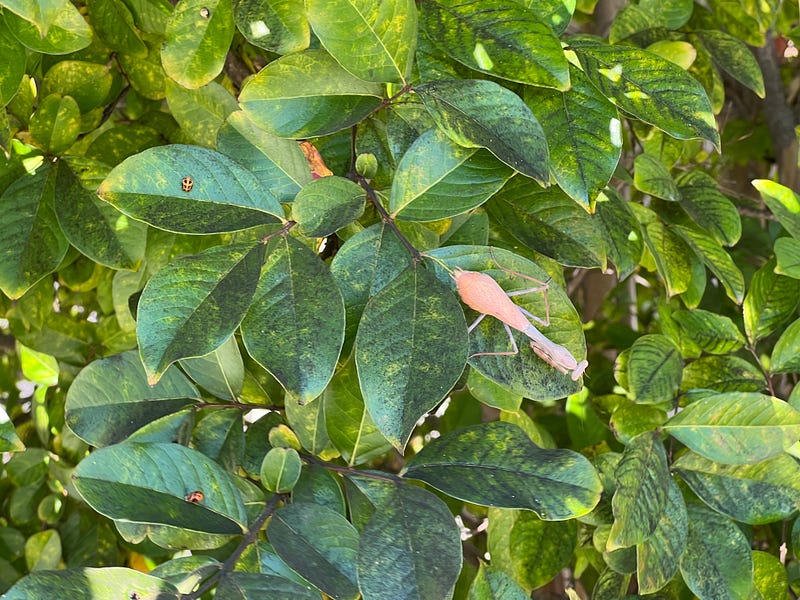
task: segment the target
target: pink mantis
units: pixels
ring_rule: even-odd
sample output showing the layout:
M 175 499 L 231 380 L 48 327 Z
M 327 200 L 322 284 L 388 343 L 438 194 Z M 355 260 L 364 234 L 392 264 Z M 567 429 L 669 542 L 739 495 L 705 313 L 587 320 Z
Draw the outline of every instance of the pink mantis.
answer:
M 468 331 L 472 331 L 486 315 L 491 315 L 501 321 L 509 336 L 513 350 L 509 352 L 482 352 L 472 356 L 487 355 L 514 355 L 520 352 L 510 330 L 512 327 L 526 335 L 530 340 L 531 348 L 540 358 L 564 374 L 570 374 L 571 379 L 575 381 L 581 376 L 588 365 L 588 361 L 584 360 L 578 362 L 568 349 L 550 340 L 530 322 L 529 318 L 545 326 L 549 325 L 549 313 L 544 321 L 514 303 L 509 297 L 542 290 L 545 294 L 545 310 L 548 311 L 546 291 L 548 287 L 546 283 L 537 281 L 525 275 L 500 267 L 501 269 L 537 282 L 540 286 L 506 293 L 490 275 L 480 272 L 463 270 L 459 268 L 454 269 L 453 274 L 459 294 L 464 303 L 480 313 L 479 317 L 469 326 Z

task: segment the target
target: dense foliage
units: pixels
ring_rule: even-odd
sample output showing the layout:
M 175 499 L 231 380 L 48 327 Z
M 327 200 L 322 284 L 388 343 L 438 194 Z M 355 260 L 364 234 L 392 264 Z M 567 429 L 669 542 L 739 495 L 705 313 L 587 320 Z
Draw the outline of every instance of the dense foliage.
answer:
M 531 597 L 784 599 L 800 592 L 800 391 L 800 205 L 795 111 L 797 4 L 766 0 L 641 0 L 627 4 L 603 0 L 177 0 L 0 0 L 0 311 L 4 343 L 0 416 L 0 586 L 5 598 L 215 598 L 517 599 Z M 511 339 L 502 323 L 522 318 Z

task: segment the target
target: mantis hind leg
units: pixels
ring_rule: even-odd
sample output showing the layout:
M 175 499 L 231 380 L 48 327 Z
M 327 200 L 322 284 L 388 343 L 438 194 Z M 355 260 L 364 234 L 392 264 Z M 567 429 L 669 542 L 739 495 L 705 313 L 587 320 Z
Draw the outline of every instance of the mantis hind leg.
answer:
M 481 352 L 470 355 L 470 358 L 478 356 L 509 356 L 519 354 L 519 349 L 509 326 L 504 323 L 504 327 L 508 335 L 510 343 L 511 343 L 512 351 L 508 352 Z M 477 324 L 484 315 L 482 315 L 472 326 L 478 325 Z

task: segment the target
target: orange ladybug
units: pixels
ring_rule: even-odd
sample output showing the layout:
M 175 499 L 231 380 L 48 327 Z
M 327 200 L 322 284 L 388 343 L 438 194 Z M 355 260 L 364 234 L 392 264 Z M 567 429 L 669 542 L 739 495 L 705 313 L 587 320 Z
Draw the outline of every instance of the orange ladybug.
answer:
M 190 192 L 193 188 L 194 183 L 192 178 L 188 176 L 185 176 L 181 181 L 181 186 L 183 191 L 186 192 Z
M 204 495 L 202 491 L 193 491 L 185 496 L 185 501 L 196 504 L 202 502 L 204 499 Z

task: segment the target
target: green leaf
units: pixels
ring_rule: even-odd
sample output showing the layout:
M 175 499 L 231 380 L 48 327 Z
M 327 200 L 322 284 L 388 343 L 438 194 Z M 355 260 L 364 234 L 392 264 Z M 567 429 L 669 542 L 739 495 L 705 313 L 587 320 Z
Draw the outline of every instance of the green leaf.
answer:
M 566 265 L 589 268 L 605 266 L 605 236 L 595 219 L 556 186 L 544 191 L 527 179 L 516 177 L 510 181 L 487 203 L 486 208 L 491 217 L 527 246 Z
M 324 393 L 324 410 L 327 428 L 333 444 L 350 466 L 362 464 L 385 454 L 391 449 L 391 445 L 376 427 L 365 406 L 360 389 L 354 362 L 349 360 L 346 365 L 338 370 Z
M 348 71 L 362 80 L 374 82 L 405 82 L 410 74 L 417 36 L 417 9 L 413 0 L 314 0 L 308 0 L 306 4 L 307 15 L 311 26 L 323 47 Z
M 218 151 L 231 157 L 251 172 L 282 202 L 291 202 L 301 188 L 312 181 L 312 176 L 306 159 L 298 144 L 294 141 L 276 137 L 255 126 L 243 111 L 237 111 L 229 115 L 217 134 L 216 147 Z
M 634 170 L 634 183 L 636 188 L 643 193 L 670 201 L 676 201 L 680 199 L 680 193 L 676 184 L 670 175 L 669 171 L 657 157 L 647 154 L 641 154 L 635 157 Z
M 587 76 L 598 89 L 621 109 L 679 139 L 704 139 L 719 147 L 720 140 L 710 102 L 702 86 L 682 69 L 669 61 L 647 51 L 630 46 L 604 44 L 597 38 L 582 35 L 570 37 L 569 44 L 576 53 Z
M 749 542 L 742 531 L 728 518 L 698 503 L 691 503 L 687 506 L 689 518 L 689 528 L 686 549 L 680 559 L 680 570 L 686 584 L 699 598 L 749 598 L 753 585 L 753 562 Z
M 754 464 L 738 465 L 726 465 L 715 462 L 693 453 L 686 453 L 673 463 L 674 469 L 703 502 L 718 512 L 729 516 L 736 521 L 755 525 L 768 523 L 790 518 L 800 507 L 800 493 L 800 466 L 795 459 L 787 454 L 781 454 Z
M 64 0 L 4 0 L 2 5 L 13 13 L 36 25 L 43 37 L 47 35 L 49 29 L 57 19 L 59 13 L 63 10 L 66 3 Z
M 177 368 L 169 368 L 157 384 L 150 386 L 137 352 L 130 351 L 92 362 L 78 374 L 67 392 L 65 410 L 65 421 L 73 432 L 92 446 L 101 447 L 120 442 L 141 427 L 164 416 L 172 414 L 199 401 L 200 396 L 197 390 Z
M 110 518 L 141 523 L 161 524 L 215 534 L 241 534 L 246 526 L 246 516 L 241 496 L 231 477 L 217 464 L 199 452 L 177 444 L 153 443 L 124 443 L 96 450 L 80 462 L 73 475 L 73 483 L 85 501 L 98 512 Z M 195 491 L 202 492 L 203 500 L 191 503 L 185 497 Z
M 179 0 L 167 24 L 165 38 L 161 52 L 162 64 L 167 75 L 183 87 L 196 89 L 212 81 L 222 70 L 227 52 L 233 39 L 234 27 L 231 0 Z
M 577 362 L 585 358 L 585 340 L 578 315 L 565 292 L 549 281 L 549 275 L 535 263 L 502 249 L 482 246 L 447 246 L 427 252 L 430 256 L 444 263 L 448 269 L 460 268 L 469 271 L 485 272 L 496 279 L 507 292 L 529 289 L 533 283 L 548 281 L 547 295 L 549 308 L 550 326 L 541 326 L 541 332 L 550 340 L 569 349 Z M 520 351 L 515 355 L 494 355 L 472 356 L 469 360 L 470 365 L 486 377 L 494 381 L 513 393 L 542 402 L 552 399 L 560 399 L 578 390 L 580 384 L 538 357 L 519 333 L 515 338 Z M 470 353 L 510 351 L 510 339 L 499 320 L 486 317 L 470 334 Z M 514 302 L 540 318 L 546 317 L 543 292 L 532 292 L 514 297 Z M 436 273 L 440 280 L 453 286 L 452 276 L 436 264 Z M 470 309 L 468 318 L 471 322 L 478 314 Z M 585 214 L 573 201 L 567 200 L 575 209 Z
M 642 226 L 641 230 L 645 247 L 648 251 L 659 274 L 663 280 L 669 296 L 686 292 L 689 288 L 692 277 L 692 266 L 691 251 L 684 242 L 661 222 L 652 210 L 637 203 L 629 203 L 630 207 L 639 220 Z
M 56 174 L 51 166 L 45 164 L 40 167 L 35 174 L 23 176 L 11 183 L 0 198 L 4 210 L 0 214 L 0 255 L 4 258 L 0 263 L 0 289 L 11 299 L 19 298 L 38 281 L 55 270 L 67 252 L 68 244 L 58 224 L 54 208 Z
M 497 421 L 449 432 L 429 443 L 406 464 L 405 477 L 422 480 L 449 495 L 475 504 L 511 508 L 524 508 L 534 511 L 542 520 L 567 520 L 587 514 L 599 501 L 601 486 L 594 468 L 582 455 L 567 449 L 548 450 L 537 447 L 517 425 Z
M 773 181 L 756 179 L 752 181 L 752 184 L 760 194 L 765 203 L 781 224 L 793 238 L 800 239 L 800 196 L 787 187 Z
M 722 284 L 729 298 L 738 304 L 743 301 L 745 284 L 743 274 L 727 252 L 718 246 L 716 241 L 705 232 L 688 227 L 674 225 L 669 228 L 678 235 L 695 253 L 698 257 L 716 276 Z
M 146 227 L 140 222 L 129 218 L 108 204 L 99 200 L 95 193 L 85 188 L 70 165 L 65 161 L 59 161 L 56 165 L 56 187 L 59 191 L 59 201 L 54 204 L 59 224 L 70 243 L 88 257 L 101 264 L 118 269 L 135 269 L 144 256 L 146 237 Z M 87 227 L 86 223 L 91 223 L 92 227 Z
M 517 95 L 493 82 L 484 80 L 451 80 L 425 83 L 415 86 L 414 90 L 420 97 L 439 128 L 443 130 L 452 141 L 467 148 L 484 147 L 506 164 L 546 186 L 549 182 L 549 168 L 547 142 L 542 127 L 532 112 Z
M 479 206 L 499 190 L 514 173 L 512 169 L 500 162 L 485 149 L 469 149 L 456 145 L 440 129 L 430 129 L 417 138 L 403 156 L 397 167 L 392 184 L 389 211 L 400 219 L 418 221 L 432 221 L 462 214 Z
M 489 567 L 484 563 L 480 563 L 478 572 L 469 590 L 467 600 L 527 600 L 529 596 L 510 576 L 503 572 Z
M 788 276 L 796 279 L 800 279 L 800 240 L 788 237 L 784 237 L 776 240 L 773 248 L 775 252 L 777 264 L 774 271 L 778 274 Z
M 719 191 L 715 179 L 703 171 L 699 170 L 692 170 L 679 175 L 676 180 L 679 192 L 679 202 L 691 219 L 696 224 L 703 230 L 710 233 L 721 244 L 732 246 L 740 239 L 742 228 L 738 211 L 731 201 Z
M 523 399 L 521 395 L 510 392 L 495 382 L 485 377 L 475 369 L 469 369 L 467 384 L 470 394 L 476 399 L 482 403 L 501 410 L 513 412 L 519 410 Z
M 35 533 L 27 539 L 25 547 L 25 561 L 29 571 L 45 570 L 57 568 L 62 559 L 62 551 L 61 540 L 57 530 L 50 529 Z
M 282 235 L 270 248 L 252 303 L 242 323 L 242 336 L 247 351 L 278 380 L 295 402 L 303 404 L 309 402 L 321 394 L 332 377 L 343 344 L 345 319 L 344 305 L 330 271 L 316 253 L 294 238 Z
M 567 62 L 558 39 L 546 22 L 540 19 L 535 11 L 528 10 L 516 3 L 495 0 L 477 5 L 473 3 L 462 3 L 455 0 L 436 0 L 422 4 L 422 24 L 429 38 L 454 59 L 472 69 L 513 81 L 565 90 L 569 88 L 570 78 Z
M 110 48 L 128 55 L 142 58 L 146 56 L 148 51 L 135 26 L 133 16 L 131 11 L 122 0 L 88 0 L 87 5 L 92 25 L 99 38 Z
M 8 29 L 18 41 L 31 50 L 45 54 L 58 55 L 69 54 L 83 49 L 90 45 L 92 38 L 92 29 L 75 6 L 70 1 L 62 1 L 49 5 L 55 7 L 57 11 L 51 25 L 44 30 L 29 20 L 10 11 L 4 11 L 4 19 Z M 34 6 L 39 3 L 30 3 Z
M 323 135 L 344 129 L 359 122 L 381 105 L 382 97 L 382 85 L 362 81 L 346 71 L 325 51 L 313 50 L 286 56 L 271 63 L 245 84 L 239 96 L 240 105 L 250 119 L 258 126 L 277 136 L 297 139 Z
M 339 475 L 321 465 L 305 464 L 300 477 L 292 492 L 292 503 L 308 502 L 326 507 L 342 515 L 346 515 L 347 511 L 343 492 L 341 488 Z
M 697 37 L 708 50 L 716 66 L 751 90 L 761 98 L 765 98 L 765 90 L 762 72 L 753 54 L 742 39 L 719 30 L 695 30 L 692 37 Z
M 244 242 L 235 244 L 213 247 L 196 255 L 184 256 L 173 261 L 153 276 L 145 288 L 139 301 L 137 334 L 141 355 L 150 384 L 156 383 L 171 363 L 182 358 L 202 356 L 215 350 L 225 342 L 239 325 L 249 306 L 257 285 L 264 249 L 261 243 Z
M 235 401 L 241 393 L 244 383 L 245 374 L 243 362 L 235 337 L 231 337 L 224 344 L 214 351 L 206 355 L 200 357 L 181 359 L 180 364 L 184 371 L 200 386 L 218 398 Z
M 632 439 L 625 449 L 615 472 L 615 489 L 612 501 L 614 520 L 606 546 L 609 551 L 640 544 L 649 538 L 656 529 L 667 505 L 668 494 L 669 472 L 666 453 L 658 435 L 652 432 L 645 432 Z
M 59 368 L 57 359 L 51 355 L 33 350 L 17 342 L 17 349 L 22 373 L 27 380 L 46 387 L 57 385 L 59 374 Z
M 739 393 L 716 394 L 694 402 L 670 419 L 664 426 L 665 431 L 705 458 L 725 464 L 750 464 L 762 461 L 785 451 L 800 438 L 800 413 L 785 402 L 776 398 L 755 393 Z
M 330 176 L 320 178 L 304 186 L 297 195 L 292 206 L 292 217 L 298 224 L 305 235 L 312 237 L 325 237 L 359 219 L 365 210 L 366 193 L 360 185 L 342 177 Z
M 187 89 L 167 78 L 164 83 L 164 93 L 172 115 L 182 129 L 196 144 L 209 148 L 213 148 L 219 130 L 227 118 L 237 110 L 238 106 L 234 97 L 220 84 L 214 81 L 196 89 Z
M 526 88 L 523 98 L 543 127 L 550 151 L 550 169 L 559 186 L 574 200 L 587 208 L 591 207 L 599 192 L 607 185 L 620 159 L 622 144 L 622 128 L 617 109 L 591 85 L 583 72 L 574 67 L 570 67 L 571 88 L 565 92 L 533 87 Z
M 528 511 L 495 509 L 490 509 L 488 513 L 488 551 L 492 558 L 492 565 L 509 575 L 528 592 L 545 584 L 553 579 L 559 572 L 570 564 L 577 545 L 577 522 L 573 520 L 555 522 L 539 520 L 535 514 Z
M 744 301 L 743 310 L 745 331 L 749 340 L 754 343 L 770 334 L 781 324 L 792 316 L 800 303 L 800 280 L 776 274 L 775 270 L 776 260 L 772 258 L 759 269 L 751 278 L 750 287 Z
M 25 450 L 25 446 L 19 437 L 13 423 L 10 419 L 4 406 L 0 406 L 0 451 L 5 452 L 21 452 Z
M 800 318 L 791 323 L 781 335 L 774 346 L 769 366 L 772 373 L 800 372 L 800 354 L 797 350 L 800 346 Z
M 117 567 L 104 567 L 102 568 L 74 568 L 58 570 L 33 572 L 19 581 L 3 595 L 4 600 L 29 600 L 33 598 L 57 597 L 62 596 L 76 598 L 85 597 L 89 589 L 93 598 L 104 598 L 116 600 L 123 600 L 133 592 L 142 597 L 179 597 L 179 591 L 172 583 L 132 569 Z
M 238 571 L 231 571 L 221 578 L 220 582 L 215 591 L 215 596 L 222 599 L 251 600 L 256 600 L 260 598 L 268 598 L 276 600 L 318 600 L 320 596 L 319 592 L 306 584 L 305 586 L 288 578 L 269 574 Z
M 64 60 L 59 62 L 47 71 L 42 81 L 40 95 L 45 97 L 51 94 L 59 94 L 63 96 L 69 96 L 76 101 L 81 113 L 86 113 L 102 104 L 108 98 L 115 80 L 109 66 L 84 61 Z
M 752 554 L 754 566 L 754 580 L 755 590 L 758 591 L 763 598 L 774 598 L 784 600 L 788 599 L 787 591 L 789 587 L 787 570 L 778 557 L 772 555 L 763 551 L 754 550 Z
M 25 73 L 26 55 L 25 48 L 18 43 L 4 25 L 0 24 L 0 53 L 4 58 L 5 66 L 2 72 L 0 72 L 0 108 L 5 107 L 16 95 L 23 80 Z
M 398 449 L 404 448 L 418 419 L 440 402 L 459 377 L 466 361 L 468 346 L 466 327 L 462 311 L 451 291 L 418 262 L 407 268 L 367 303 L 359 325 L 355 348 L 358 376 L 365 403 L 374 422 L 386 438 Z
M 381 497 L 378 507 L 361 531 L 357 563 L 358 583 L 364 598 L 398 598 L 409 597 L 446 599 L 450 597 L 462 566 L 462 553 L 459 532 L 452 515 L 443 501 L 427 490 L 403 483 L 375 480 L 370 487 Z M 363 491 L 360 478 L 347 477 Z
M 756 366 L 740 357 L 731 355 L 723 355 L 721 356 L 705 356 L 691 362 L 684 368 L 681 390 L 685 392 L 694 389 L 708 389 L 720 392 L 746 391 L 757 392 L 765 390 L 766 384 L 763 372 Z
M 260 470 L 260 475 L 262 486 L 272 493 L 285 494 L 291 492 L 300 477 L 302 462 L 297 451 L 293 448 L 276 448 L 269 449 L 263 460 Z
M 235 0 L 233 4 L 234 17 L 237 27 L 244 37 L 253 45 L 278 54 L 289 54 L 307 49 L 310 41 L 310 29 L 305 10 L 304 0 L 272 0 L 268 3 L 257 0 Z
M 356 563 L 359 546 L 359 535 L 356 529 L 340 514 L 326 507 L 316 504 L 295 502 L 278 509 L 271 518 L 266 532 L 278 556 L 300 575 L 333 598 L 354 599 L 360 595 L 356 573 Z
M 273 223 L 282 218 L 283 212 L 276 198 L 262 186 L 256 177 L 227 156 L 196 146 L 170 145 L 151 148 L 129 158 L 113 169 L 97 190 L 99 196 L 127 215 L 160 228 L 181 233 L 213 233 L 239 230 L 267 223 Z M 189 192 L 185 191 L 183 180 L 188 177 L 192 183 Z
M 665 336 L 658 334 L 647 334 L 637 339 L 631 348 L 627 363 L 628 387 L 634 400 L 639 403 L 648 404 L 657 404 L 672 401 L 679 388 L 681 381 L 683 363 L 679 350 L 671 340 Z
M 651 14 L 656 16 L 662 24 L 670 30 L 678 29 L 687 23 L 692 14 L 694 7 L 694 3 L 690 0 L 643 0 L 639 3 L 639 7 Z
M 35 113 L 30 118 L 30 133 L 36 143 L 47 153 L 57 155 L 62 154 L 72 146 L 78 138 L 81 123 L 79 106 L 72 97 L 58 94 L 51 94 L 41 100 Z
M 644 247 L 643 237 L 640 225 L 630 207 L 629 203 L 623 200 L 620 195 L 610 188 L 606 188 L 603 194 L 605 201 L 596 204 L 596 217 L 606 232 L 607 257 L 614 263 L 620 280 L 624 279 L 638 267 Z
M 654 531 L 647 539 L 637 545 L 637 575 L 639 590 L 642 594 L 654 593 L 666 586 L 679 569 L 680 558 L 686 547 L 688 532 L 688 520 L 686 506 L 680 488 L 670 476 L 667 481 L 667 502 L 663 512 L 659 516 L 658 522 Z
M 336 452 L 331 443 L 325 421 L 325 407 L 322 399 L 316 399 L 303 405 L 293 401 L 285 403 L 285 414 L 287 422 L 304 448 L 316 456 L 327 457 L 336 457 Z
M 713 354 L 726 354 L 737 350 L 743 346 L 745 342 L 744 337 L 738 328 L 729 317 L 700 309 L 690 311 L 684 310 L 675 311 L 672 316 L 680 328 L 682 334 L 688 337 L 694 343 L 704 351 Z

